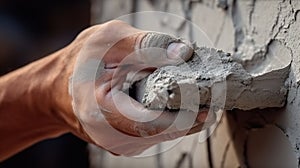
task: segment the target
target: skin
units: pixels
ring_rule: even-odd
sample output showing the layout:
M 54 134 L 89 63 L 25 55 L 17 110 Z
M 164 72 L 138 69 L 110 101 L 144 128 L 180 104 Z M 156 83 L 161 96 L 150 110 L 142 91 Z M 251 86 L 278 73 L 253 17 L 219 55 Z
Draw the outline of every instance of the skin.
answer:
M 120 21 L 112 21 L 103 24 L 94 26 L 83 31 L 71 44 L 60 50 L 44 58 L 8 74 L 0 78 L 0 135 L 1 139 L 0 148 L 0 161 L 4 160 L 22 150 L 42 140 L 59 136 L 66 133 L 70 132 L 86 141 L 97 145 L 115 154 L 126 155 L 135 155 L 155 144 L 200 131 L 207 116 L 207 112 L 199 113 L 194 124 L 192 129 L 184 130 L 170 129 L 171 131 L 163 133 L 164 130 L 169 127 L 176 117 L 176 113 L 163 112 L 162 114 L 146 109 L 139 103 L 135 101 L 122 92 L 121 85 L 124 81 L 124 75 L 137 69 L 145 68 L 142 77 L 152 72 L 155 68 L 146 68 L 147 61 L 141 64 L 135 60 L 143 61 L 146 56 L 142 54 L 129 60 L 130 65 L 126 67 L 120 63 L 130 54 L 139 48 L 147 32 L 132 27 Z M 77 58 L 82 51 L 84 47 L 88 47 L 87 56 L 97 59 L 102 59 L 105 67 L 101 74 L 94 84 L 95 86 L 95 96 L 101 113 L 104 117 L 97 120 L 85 112 L 80 112 L 74 113 L 72 105 L 72 98 L 69 93 L 69 80 L 73 73 Z M 132 120 L 127 118 L 124 113 L 128 114 L 132 116 L 141 117 L 147 116 L 157 119 L 147 122 L 141 122 Z M 170 64 L 179 64 L 178 60 L 173 61 L 177 53 L 169 53 L 169 56 L 173 59 L 164 59 L 165 62 L 159 66 Z M 118 106 L 123 107 L 124 111 L 119 109 L 112 97 L 122 100 L 127 99 L 133 102 L 132 106 L 128 106 L 120 100 Z M 102 53 L 102 57 L 96 57 L 93 53 Z M 183 59 L 187 59 L 192 55 L 189 52 Z M 115 44 L 107 50 L 107 44 Z M 118 75 L 114 75 L 116 71 Z

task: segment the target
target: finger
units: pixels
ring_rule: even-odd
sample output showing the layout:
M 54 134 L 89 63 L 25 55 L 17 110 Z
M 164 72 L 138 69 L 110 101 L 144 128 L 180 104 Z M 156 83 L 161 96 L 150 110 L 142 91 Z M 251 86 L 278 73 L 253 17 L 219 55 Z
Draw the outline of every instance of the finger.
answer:
M 143 65 L 131 65 L 128 64 L 120 66 L 112 69 L 105 69 L 101 70 L 101 74 L 97 77 L 96 78 L 96 86 L 102 85 L 101 84 L 109 81 L 111 83 L 110 87 L 112 88 L 116 88 L 120 90 L 127 91 L 135 82 L 140 80 L 144 78 L 153 72 L 156 68 L 152 67 L 147 67 Z
M 161 112 L 153 112 L 146 109 L 140 104 L 121 91 L 117 90 L 110 90 L 108 94 L 105 95 L 101 92 L 106 91 L 105 87 L 101 86 L 97 89 L 96 94 L 97 100 L 101 107 L 107 109 L 109 109 L 113 112 L 105 114 L 107 120 L 116 128 L 116 127 L 122 131 L 132 135 L 139 136 L 141 134 L 137 132 L 136 127 L 137 127 L 136 123 L 139 122 L 144 122 L 153 120 L 158 117 L 159 117 L 160 113 Z M 171 117 L 168 118 L 171 119 Z
M 135 37 L 140 40 L 136 40 L 135 49 L 132 53 L 122 56 L 122 61 L 118 62 L 118 66 L 121 66 L 129 64 L 138 65 L 143 65 L 147 67 L 155 67 L 157 68 L 162 66 L 171 65 L 176 65 L 188 60 L 192 56 L 193 52 L 193 48 L 191 44 L 187 42 L 183 42 L 183 41 L 170 35 L 156 32 L 147 32 L 141 39 L 141 34 Z M 117 46 L 121 44 L 129 40 L 123 40 L 116 44 L 115 48 L 121 48 Z
M 180 39 L 179 39 L 167 34 L 155 32 L 148 32 L 142 40 L 141 39 L 140 45 L 137 51 L 137 60 L 139 60 L 147 65 L 153 65 L 157 67 L 168 65 L 176 65 L 188 60 L 192 55 L 193 51 L 192 45 L 190 43 L 184 42 Z
M 178 119 L 177 115 L 180 113 L 176 112 L 165 112 L 159 111 L 149 110 L 145 108 L 139 103 L 121 91 L 117 90 L 111 90 L 104 98 L 102 95 L 103 90 L 101 86 L 96 90 L 96 95 L 98 102 L 103 108 L 111 110 L 111 113 L 105 113 L 106 118 L 109 123 L 115 128 L 121 131 L 131 135 L 138 136 L 152 136 L 163 132 L 166 133 L 176 132 L 179 130 L 188 130 L 194 125 L 196 118 L 199 119 L 196 121 L 204 124 L 206 117 L 204 116 L 206 115 L 197 118 L 197 116 L 199 114 L 193 115 L 193 112 L 185 112 L 181 113 L 181 117 Z M 180 127 L 174 123 L 176 119 L 180 121 L 181 120 L 185 120 L 187 119 L 191 121 L 190 126 L 186 126 Z

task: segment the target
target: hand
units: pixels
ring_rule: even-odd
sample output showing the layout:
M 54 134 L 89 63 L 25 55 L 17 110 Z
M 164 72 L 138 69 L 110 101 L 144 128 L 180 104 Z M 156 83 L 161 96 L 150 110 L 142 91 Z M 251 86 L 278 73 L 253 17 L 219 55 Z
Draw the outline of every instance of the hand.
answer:
M 181 130 L 172 125 L 176 118 L 176 113 L 153 111 L 146 109 L 139 103 L 130 97 L 123 91 L 127 89 L 124 85 L 128 80 L 128 76 L 134 74 L 134 80 L 128 82 L 131 83 L 147 75 L 157 67 L 172 64 L 178 64 L 189 59 L 192 54 L 192 50 L 187 44 L 181 43 L 176 43 L 177 39 L 165 34 L 151 33 L 142 31 L 134 28 L 120 21 L 113 21 L 102 25 L 94 27 L 84 32 L 77 38 L 73 44 L 76 44 L 76 40 L 84 41 L 82 47 L 78 52 L 79 59 L 75 68 L 78 73 L 75 72 L 72 80 L 72 84 L 73 108 L 78 119 L 83 127 L 83 131 L 90 139 L 90 141 L 98 145 L 115 154 L 130 155 L 134 155 L 139 153 L 157 143 L 177 138 L 187 134 L 200 131 L 207 116 L 207 112 L 203 112 L 199 113 L 195 122 L 191 126 L 192 128 Z M 161 54 L 167 50 L 167 55 Z M 186 49 L 179 49 L 181 47 Z M 166 40 L 158 41 L 162 39 Z
M 73 107 L 76 116 L 83 127 L 83 131 L 89 138 L 91 142 L 106 149 L 112 153 L 126 155 L 135 155 L 141 152 L 155 144 L 200 131 L 207 117 L 207 111 L 196 114 L 190 128 L 182 129 L 177 128 L 173 124 L 178 113 L 154 111 L 146 109 L 143 105 L 139 103 L 123 92 L 129 88 L 124 84 L 131 84 L 135 81 L 144 77 L 153 71 L 155 68 L 166 65 L 176 65 L 188 60 L 192 55 L 192 50 L 189 45 L 181 42 L 175 38 L 165 34 L 161 34 L 153 32 L 146 32 L 132 27 L 120 21 L 112 21 L 92 28 L 84 32 L 77 38 L 73 44 L 75 48 L 78 41 L 84 41 L 80 50 L 77 49 L 79 54 L 70 86 L 72 91 L 73 103 Z

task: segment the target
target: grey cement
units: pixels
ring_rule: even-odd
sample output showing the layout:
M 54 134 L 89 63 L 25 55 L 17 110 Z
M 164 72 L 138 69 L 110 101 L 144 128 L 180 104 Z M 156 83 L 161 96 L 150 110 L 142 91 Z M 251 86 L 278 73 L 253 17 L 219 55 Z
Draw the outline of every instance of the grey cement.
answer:
M 281 63 L 279 68 L 275 63 L 272 70 L 268 69 L 264 70 L 257 75 L 253 75 L 245 70 L 242 64 L 240 64 L 241 60 L 237 61 L 228 53 L 211 48 L 201 47 L 197 47 L 191 59 L 184 64 L 173 66 L 167 66 L 159 68 L 145 79 L 137 84 L 137 100 L 141 102 L 147 107 L 151 109 L 163 109 L 176 110 L 188 108 L 189 105 L 198 105 L 201 107 L 206 107 L 223 108 L 227 110 L 236 109 L 248 110 L 257 108 L 278 107 L 282 107 L 285 103 L 287 90 L 284 84 L 289 72 L 290 62 L 283 65 Z M 190 92 L 185 88 L 192 88 L 195 87 L 199 88 L 200 100 L 193 100 L 194 91 Z M 181 100 L 182 97 L 190 97 L 190 99 Z M 243 65 L 251 63 L 249 61 Z M 186 91 L 181 92 L 182 89 Z

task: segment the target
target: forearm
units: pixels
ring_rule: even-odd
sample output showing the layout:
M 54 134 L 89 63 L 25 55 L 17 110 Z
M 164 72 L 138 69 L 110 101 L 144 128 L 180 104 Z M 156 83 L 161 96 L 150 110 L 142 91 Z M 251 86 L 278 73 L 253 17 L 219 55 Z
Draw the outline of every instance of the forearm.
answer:
M 63 96 L 62 90 L 58 91 L 56 87 L 67 88 L 68 83 L 66 75 L 66 63 L 67 59 L 63 55 L 67 53 L 62 50 L 52 55 L 28 65 L 20 69 L 6 75 L 0 78 L 0 135 L 1 139 L 0 148 L 0 160 L 2 160 L 37 142 L 47 138 L 55 137 L 70 131 L 74 132 L 72 125 L 76 126 L 77 122 L 74 116 L 65 112 L 69 111 L 73 111 L 66 108 L 71 108 L 69 97 Z M 59 106 L 59 102 L 64 102 L 65 106 Z M 66 59 L 66 61 L 62 61 L 62 59 Z M 61 80 L 63 78 L 66 80 Z

